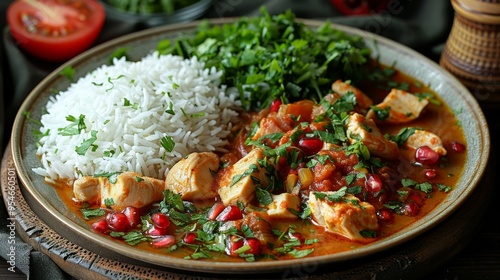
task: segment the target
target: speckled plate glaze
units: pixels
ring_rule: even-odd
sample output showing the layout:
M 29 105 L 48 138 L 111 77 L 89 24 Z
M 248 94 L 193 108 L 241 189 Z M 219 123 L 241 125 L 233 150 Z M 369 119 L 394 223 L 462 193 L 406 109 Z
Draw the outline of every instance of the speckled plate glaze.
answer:
M 69 240 L 100 255 L 125 262 L 153 267 L 160 266 L 169 269 L 177 269 L 189 271 L 238 274 L 282 271 L 294 267 L 301 267 L 336 264 L 350 260 L 359 259 L 388 249 L 408 241 L 437 225 L 460 207 L 474 191 L 485 171 L 490 153 L 490 138 L 486 121 L 481 109 L 471 93 L 452 76 L 438 65 L 425 57 L 410 49 L 380 36 L 348 27 L 332 24 L 336 28 L 351 34 L 362 36 L 378 57 L 381 63 L 390 65 L 397 60 L 396 68 L 409 75 L 430 85 L 433 90 L 439 94 L 452 110 L 461 112 L 457 116 L 461 123 L 467 140 L 467 162 L 458 184 L 442 203 L 425 217 L 390 237 L 350 251 L 329 255 L 301 259 L 266 262 L 242 263 L 217 262 L 181 259 L 139 250 L 134 247 L 111 241 L 107 238 L 93 232 L 85 222 L 70 212 L 52 187 L 45 183 L 43 178 L 33 172 L 32 168 L 39 166 L 34 138 L 31 132 L 38 127 L 23 116 L 23 112 L 30 111 L 33 118 L 39 118 L 53 89 L 64 90 L 69 86 L 69 81 L 58 74 L 64 67 L 71 66 L 76 69 L 75 80 L 105 63 L 111 54 L 119 47 L 128 47 L 131 59 L 139 59 L 154 49 L 161 39 L 174 38 L 183 32 L 193 32 L 198 22 L 193 23 L 166 26 L 150 29 L 118 38 L 98 46 L 78 56 L 62 65 L 47 77 L 31 92 L 22 105 L 15 119 L 11 140 L 13 160 L 22 185 L 22 191 L 31 207 L 40 218 L 57 232 Z M 228 23 L 236 19 L 227 19 L 213 20 L 214 24 Z M 309 26 L 319 26 L 324 22 L 304 20 Z

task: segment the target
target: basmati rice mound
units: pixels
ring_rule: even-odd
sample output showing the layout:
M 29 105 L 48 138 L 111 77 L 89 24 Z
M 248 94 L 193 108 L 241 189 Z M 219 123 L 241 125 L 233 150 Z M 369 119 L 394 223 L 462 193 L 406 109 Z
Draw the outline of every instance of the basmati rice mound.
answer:
M 241 105 L 235 92 L 231 93 L 221 82 L 222 73 L 214 68 L 206 69 L 204 63 L 198 61 L 196 57 L 190 59 L 169 55 L 160 55 L 155 51 L 139 61 L 131 62 L 124 59 L 115 59 L 113 65 L 104 65 L 89 73 L 70 85 L 68 89 L 50 98 L 46 107 L 47 113 L 41 117 L 42 126 L 39 132 L 48 134 L 41 138 L 37 154 L 41 159 L 42 166 L 33 170 L 50 181 L 66 178 L 73 179 L 81 176 L 115 172 L 132 171 L 147 176 L 163 179 L 171 166 L 183 157 L 194 151 L 223 151 L 233 123 L 238 115 L 234 109 Z M 66 119 L 70 115 L 77 119 L 82 114 L 86 128 L 75 135 L 61 135 L 72 122 Z M 92 138 L 92 131 L 96 131 L 96 140 L 82 156 L 76 152 L 77 147 L 81 147 L 83 142 Z M 161 143 L 163 137 L 171 137 L 175 145 L 170 153 Z

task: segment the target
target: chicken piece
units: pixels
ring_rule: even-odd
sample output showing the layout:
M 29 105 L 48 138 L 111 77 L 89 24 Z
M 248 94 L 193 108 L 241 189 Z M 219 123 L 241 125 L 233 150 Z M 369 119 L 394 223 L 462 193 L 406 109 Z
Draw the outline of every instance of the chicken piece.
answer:
M 300 212 L 300 199 L 297 195 L 289 193 L 283 193 L 278 195 L 272 195 L 273 200 L 271 204 L 267 205 L 268 210 L 267 211 L 268 215 L 272 218 L 281 219 L 295 219 L 298 217 L 291 211 Z
M 257 148 L 253 150 L 233 165 L 228 168 L 221 177 L 219 184 L 218 193 L 222 201 L 226 205 L 236 205 L 238 201 L 246 205 L 250 204 L 255 197 L 256 184 L 266 186 L 270 181 L 266 174 L 266 169 L 258 163 L 265 158 L 263 151 Z
M 376 122 L 392 124 L 406 123 L 415 119 L 418 118 L 421 112 L 429 102 L 427 99 L 422 99 L 406 91 L 397 89 L 392 89 L 391 91 L 380 104 L 375 105 L 376 108 L 370 109 L 366 115 L 367 118 L 372 119 Z
M 219 169 L 219 157 L 217 154 L 210 152 L 201 152 L 199 153 L 192 153 L 175 164 L 168 173 L 165 182 L 165 188 L 174 192 L 174 193 L 181 194 L 181 199 L 189 201 L 211 199 L 217 196 L 217 193 L 214 186 L 214 178 L 213 174 Z
M 99 189 L 100 182 L 99 177 L 85 176 L 74 181 L 73 186 L 73 192 L 74 196 L 77 201 L 86 202 L 92 205 L 99 204 L 100 202 L 100 187 Z
M 365 112 L 372 106 L 373 102 L 369 97 L 360 90 L 357 88 L 348 83 L 346 83 L 340 80 L 336 80 L 332 85 L 332 90 L 342 96 L 348 93 L 348 92 L 352 92 L 356 97 L 356 101 L 359 108 L 363 112 Z
M 132 172 L 124 172 L 116 176 L 116 182 L 111 183 L 108 177 L 101 177 L 97 178 L 90 176 L 85 176 L 76 180 L 73 185 L 73 192 L 76 200 L 82 202 L 86 202 L 98 204 L 102 207 L 107 207 L 105 201 L 110 198 L 113 202 L 112 209 L 119 211 L 129 206 L 140 208 L 163 199 L 164 181 L 153 178 L 142 176 L 140 174 Z
M 426 146 L 430 147 L 434 151 L 438 154 L 442 156 L 446 155 L 447 151 L 444 147 L 442 141 L 439 136 L 438 136 L 433 133 L 426 131 L 416 129 L 412 135 L 408 137 L 406 141 L 403 143 L 403 147 L 406 147 L 414 149 L 418 149 L 419 147 Z
M 279 133 L 283 133 L 292 129 L 292 118 L 288 115 L 282 115 L 274 113 L 270 113 L 268 117 L 262 119 L 259 123 L 259 127 L 257 131 L 251 139 L 256 140 L 262 137 L 262 136 Z M 272 145 L 272 141 L 267 144 Z
M 347 122 L 347 135 L 351 144 L 361 141 L 368 149 L 372 155 L 388 159 L 394 159 L 398 157 L 399 153 L 398 145 L 393 141 L 386 139 L 375 124 L 373 120 L 367 118 L 355 112 L 354 114 L 350 115 Z
M 311 114 L 311 118 L 313 121 L 317 117 L 325 113 L 326 111 L 326 109 L 324 105 L 323 104 L 319 104 L 314 106 Z M 329 104 L 334 104 L 341 96 L 337 93 L 331 93 L 324 96 L 322 102 L 326 102 Z
M 376 214 L 376 209 L 370 204 L 366 202 L 362 202 L 356 197 L 350 194 L 346 194 L 343 198 L 341 202 L 334 202 L 330 201 L 326 198 L 320 199 L 316 197 L 315 192 L 310 192 L 308 204 L 311 210 L 312 217 L 317 224 L 324 227 L 330 231 L 356 241 L 363 241 L 364 237 L 359 233 L 363 230 L 379 230 L 378 220 Z M 334 192 L 323 192 L 327 196 Z

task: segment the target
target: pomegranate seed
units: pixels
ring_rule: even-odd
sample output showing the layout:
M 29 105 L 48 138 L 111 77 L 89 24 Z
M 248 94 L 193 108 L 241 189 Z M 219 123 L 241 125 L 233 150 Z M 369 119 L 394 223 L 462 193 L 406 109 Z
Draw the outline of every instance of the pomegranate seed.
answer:
M 157 237 L 167 235 L 168 232 L 166 228 L 160 228 L 154 225 L 148 229 L 145 233 L 150 236 L 153 237 Z
M 376 174 L 368 174 L 367 178 L 365 182 L 365 185 L 368 190 L 372 192 L 377 192 L 381 190 L 383 185 L 382 181 L 378 175 Z
M 278 160 L 278 166 L 283 167 L 287 166 L 288 165 L 287 162 L 287 158 L 283 156 L 280 156 Z
M 281 100 L 279 99 L 277 99 L 273 101 L 270 105 L 270 112 L 278 112 L 280 107 L 282 104 Z
M 462 153 L 464 152 L 466 148 L 464 147 L 466 146 L 461 143 L 454 141 L 451 142 L 451 147 L 453 151 L 457 152 Z
M 261 247 L 261 241 L 255 238 L 247 238 L 244 242 L 250 246 L 250 247 L 251 248 L 244 253 L 250 254 L 257 255 L 260 253 Z
M 417 149 L 415 155 L 417 162 L 424 164 L 435 164 L 439 159 L 439 154 L 438 154 L 428 146 L 422 146 Z
M 163 248 L 168 247 L 174 244 L 175 242 L 175 237 L 171 235 L 163 235 L 165 236 L 160 236 L 154 239 L 150 244 L 155 248 Z
M 103 233 L 109 229 L 108 223 L 107 223 L 106 219 L 102 219 L 95 222 L 91 225 L 92 229 L 97 232 Z
M 388 209 L 379 209 L 381 210 L 377 211 L 377 216 L 379 219 L 380 220 L 386 222 L 392 222 L 394 219 L 394 215 L 392 211 Z
M 191 244 L 195 243 L 196 240 L 195 239 L 197 238 L 197 234 L 194 232 L 188 232 L 185 236 L 183 240 L 185 242 L 183 243 Z
M 208 212 L 207 216 L 209 220 L 215 220 L 220 213 L 224 210 L 225 206 L 220 202 L 216 202 Z
M 235 257 L 239 256 L 238 255 L 235 251 L 242 247 L 244 244 L 244 240 L 240 237 L 234 236 L 232 235 L 226 239 L 226 253 L 231 256 Z
M 307 155 L 311 155 L 315 154 L 321 150 L 324 144 L 323 141 L 317 138 L 303 138 L 299 140 L 298 147 Z
M 303 236 L 302 235 L 302 234 L 295 232 L 293 233 L 289 233 L 290 238 L 299 240 L 301 244 L 302 243 L 305 241 Z
M 424 174 L 427 179 L 431 179 L 436 177 L 437 175 L 436 170 L 434 169 L 425 169 L 424 172 Z
M 106 218 L 106 220 L 110 229 L 114 231 L 121 232 L 125 231 L 129 229 L 130 225 L 129 221 L 126 215 L 120 212 L 115 212 L 113 213 L 109 213 Z
M 402 211 L 405 215 L 409 216 L 413 216 L 417 215 L 420 207 L 414 202 L 410 202 L 406 204 L 403 207 Z
M 225 222 L 228 221 L 232 221 L 242 219 L 242 212 L 237 206 L 233 205 L 228 205 L 230 206 L 226 206 L 224 209 L 216 218 L 217 221 Z
M 141 220 L 139 212 L 137 208 L 131 206 L 127 206 L 122 212 L 127 218 L 129 222 L 131 228 L 133 228 L 140 224 L 140 220 Z
M 169 218 L 165 214 L 158 212 L 151 214 L 151 220 L 156 227 L 164 229 L 168 228 L 170 224 L 170 222 Z
M 406 201 L 411 202 L 412 202 L 416 203 L 419 207 L 423 205 L 424 203 L 423 199 L 418 193 L 414 192 L 413 193 L 409 195 Z

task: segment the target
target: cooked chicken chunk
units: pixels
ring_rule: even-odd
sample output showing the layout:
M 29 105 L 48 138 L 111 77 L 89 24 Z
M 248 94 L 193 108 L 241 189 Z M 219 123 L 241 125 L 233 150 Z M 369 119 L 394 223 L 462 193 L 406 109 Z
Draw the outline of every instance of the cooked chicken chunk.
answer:
M 267 117 L 262 119 L 259 123 L 259 127 L 257 131 L 251 139 L 256 140 L 263 136 L 273 134 L 279 133 L 283 133 L 292 129 L 291 123 L 292 123 L 291 117 L 289 115 L 271 114 Z
M 73 190 L 74 196 L 76 200 L 82 202 L 86 202 L 92 205 L 100 204 L 100 179 L 96 177 L 88 176 L 84 176 L 74 181 L 73 186 Z
M 312 111 L 311 118 L 312 119 L 314 120 L 316 117 L 321 115 L 325 113 L 326 111 L 326 109 L 324 105 L 323 104 L 319 104 L 315 106 L 314 106 Z M 331 93 L 326 95 L 325 95 L 322 102 L 328 102 L 329 104 L 333 104 L 340 98 L 340 94 L 336 93 Z
M 447 151 L 444 147 L 442 141 L 439 136 L 438 136 L 433 133 L 427 131 L 421 130 L 415 130 L 413 134 L 403 143 L 403 145 L 410 148 L 417 149 L 423 146 L 428 146 L 438 154 L 442 156 L 446 155 Z
M 209 152 L 202 152 L 200 153 L 190 153 L 187 157 L 182 159 L 173 166 L 168 173 L 165 182 L 165 189 L 171 190 L 175 193 L 181 194 L 182 199 L 190 201 L 195 200 L 201 200 L 214 198 L 217 194 L 214 184 L 214 178 L 213 174 L 219 169 L 219 157 L 215 153 Z
M 218 194 L 220 195 L 222 202 L 226 205 L 230 204 L 232 205 L 236 205 L 238 201 L 245 205 L 250 204 L 255 197 L 255 193 L 256 183 L 265 186 L 270 183 L 264 167 L 258 162 L 266 157 L 261 149 L 253 149 L 252 151 L 229 168 L 222 176 L 221 180 L 219 182 Z
M 267 211 L 268 215 L 272 218 L 285 219 L 295 219 L 298 217 L 291 211 L 300 212 L 300 199 L 297 195 L 289 193 L 283 193 L 278 195 L 272 195 L 273 201 L 271 204 L 267 205 L 268 210 Z
M 344 95 L 348 93 L 348 92 L 352 92 L 356 97 L 356 102 L 360 109 L 364 110 L 365 113 L 370 107 L 373 103 L 371 99 L 365 94 L 362 91 L 348 83 L 346 83 L 340 80 L 336 80 L 332 85 L 332 90 L 337 93 L 341 95 Z
M 373 121 L 355 112 L 354 114 L 350 115 L 347 122 L 347 135 L 351 144 L 360 141 L 367 147 L 371 154 L 382 158 L 393 159 L 397 158 L 399 154 L 399 150 L 397 144 L 394 142 L 385 138 Z
M 353 195 L 347 194 L 341 202 L 334 202 L 330 201 L 325 198 L 321 199 L 317 198 L 314 192 L 311 192 L 309 196 L 309 200 L 308 202 L 314 221 L 328 230 L 346 237 L 352 240 L 362 241 L 365 238 L 359 233 L 363 230 L 378 230 L 379 227 L 375 208 L 370 204 L 366 202 L 362 202 Z M 328 196 L 334 192 L 323 192 Z
M 111 183 L 107 177 L 101 177 L 97 178 L 90 176 L 85 176 L 76 180 L 73 185 L 73 191 L 76 201 L 85 202 L 98 204 L 102 207 L 106 207 L 105 203 L 106 199 L 111 199 L 113 203 L 112 208 L 118 211 L 130 206 L 140 208 L 163 199 L 164 181 L 148 177 L 145 177 L 133 172 L 124 172 L 116 176 L 116 182 Z
M 392 89 L 391 91 L 380 104 L 375 105 L 376 108 L 370 109 L 366 115 L 367 118 L 372 119 L 376 122 L 380 122 L 392 124 L 405 123 L 418 118 L 421 112 L 429 102 L 427 99 L 422 99 L 406 91 L 397 89 Z

